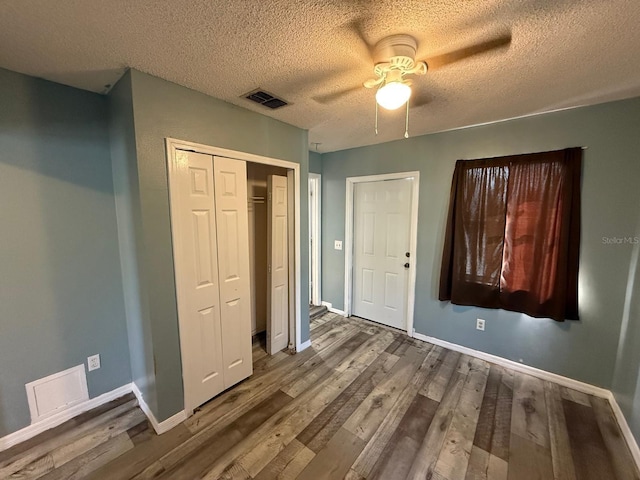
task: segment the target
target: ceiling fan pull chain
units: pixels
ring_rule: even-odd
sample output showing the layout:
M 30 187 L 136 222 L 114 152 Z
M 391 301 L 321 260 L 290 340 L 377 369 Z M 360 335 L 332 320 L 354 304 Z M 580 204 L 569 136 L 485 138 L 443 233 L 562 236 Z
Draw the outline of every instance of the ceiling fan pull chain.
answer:
M 375 134 L 377 137 L 378 133 L 378 105 L 376 101 L 375 106 Z
M 405 128 L 405 132 L 404 136 L 405 138 L 409 138 L 408 130 L 409 122 L 409 101 L 407 101 L 406 106 L 406 115 Z

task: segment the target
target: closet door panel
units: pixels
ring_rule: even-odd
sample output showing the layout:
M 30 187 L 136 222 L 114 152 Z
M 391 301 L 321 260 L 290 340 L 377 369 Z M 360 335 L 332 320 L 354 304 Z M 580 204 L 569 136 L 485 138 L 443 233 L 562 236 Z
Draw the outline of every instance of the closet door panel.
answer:
M 180 259 L 176 264 L 179 314 L 181 318 L 181 339 L 184 378 L 189 407 L 196 407 L 224 390 L 222 344 L 216 235 L 216 215 L 214 201 L 213 156 L 178 150 L 177 157 L 179 168 L 172 187 L 178 190 L 172 193 L 172 208 L 177 215 L 172 220 L 179 223 L 179 236 L 174 247 L 180 250 Z
M 250 298 L 250 284 L 246 162 L 220 157 L 214 157 L 215 206 L 218 247 L 217 251 L 220 288 L 222 342 L 223 374 L 225 389 L 252 374 L 251 321 Z
M 269 264 L 268 273 L 267 349 L 268 353 L 272 355 L 287 347 L 288 343 L 289 311 L 288 293 L 289 289 L 288 248 L 288 209 L 287 176 L 269 175 L 268 180 L 268 260 Z

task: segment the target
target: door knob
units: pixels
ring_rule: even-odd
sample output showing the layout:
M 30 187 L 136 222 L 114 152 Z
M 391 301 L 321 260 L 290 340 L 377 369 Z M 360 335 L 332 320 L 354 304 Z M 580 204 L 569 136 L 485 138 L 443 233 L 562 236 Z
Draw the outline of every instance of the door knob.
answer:
M 410 264 L 409 263 L 405 263 L 404 266 L 404 267 L 408 269 L 410 266 Z

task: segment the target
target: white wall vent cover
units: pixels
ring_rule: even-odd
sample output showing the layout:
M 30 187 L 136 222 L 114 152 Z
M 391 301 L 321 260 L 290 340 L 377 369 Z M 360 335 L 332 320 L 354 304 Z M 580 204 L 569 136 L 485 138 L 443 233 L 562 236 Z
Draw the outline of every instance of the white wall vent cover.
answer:
M 72 368 L 26 384 L 26 389 L 31 417 L 32 424 L 49 417 L 75 405 L 83 402 L 89 399 L 86 379 L 85 366 L 82 364 Z

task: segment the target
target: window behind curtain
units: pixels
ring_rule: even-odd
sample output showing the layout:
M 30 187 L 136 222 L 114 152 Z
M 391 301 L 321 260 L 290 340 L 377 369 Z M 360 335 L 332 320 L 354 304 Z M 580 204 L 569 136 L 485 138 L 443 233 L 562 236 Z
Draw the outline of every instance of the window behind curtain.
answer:
M 546 317 L 561 321 L 565 319 L 578 319 L 577 290 L 580 223 L 580 179 L 582 151 L 579 147 L 559 151 L 480 160 L 458 161 L 454 170 L 441 273 L 439 299 L 458 304 L 511 310 L 537 317 Z

